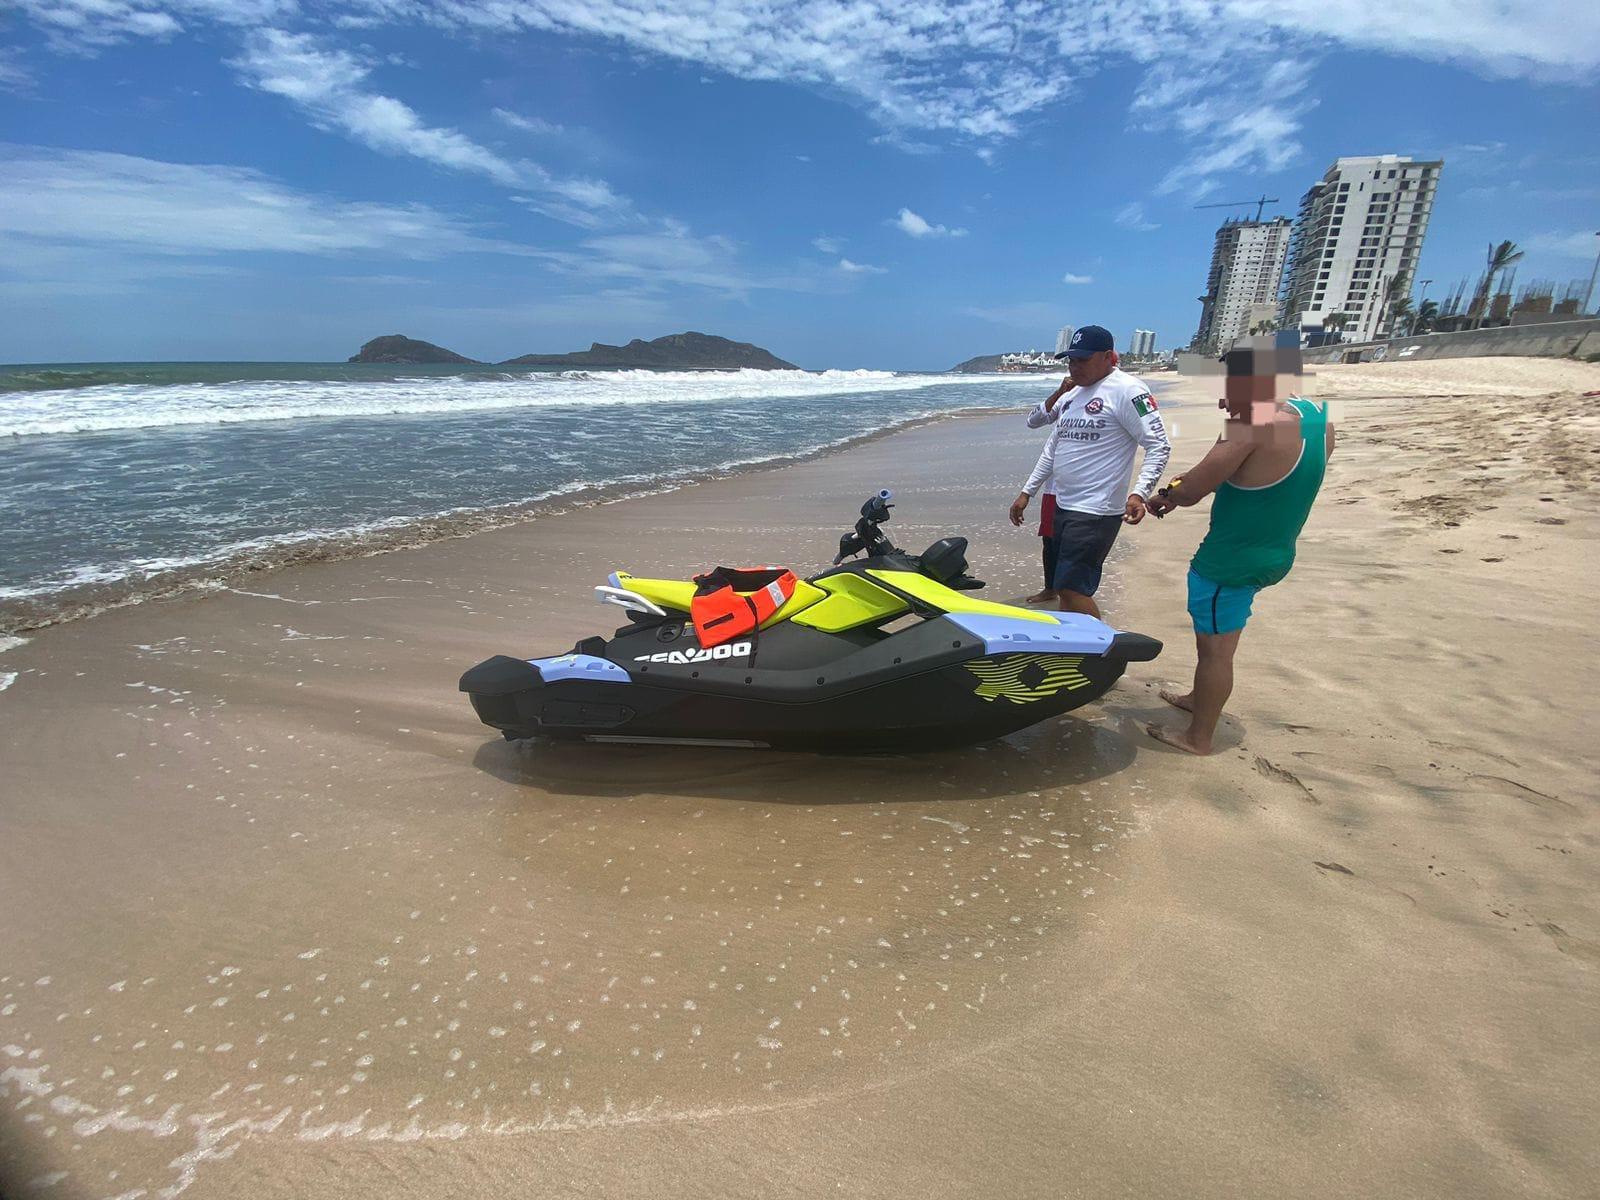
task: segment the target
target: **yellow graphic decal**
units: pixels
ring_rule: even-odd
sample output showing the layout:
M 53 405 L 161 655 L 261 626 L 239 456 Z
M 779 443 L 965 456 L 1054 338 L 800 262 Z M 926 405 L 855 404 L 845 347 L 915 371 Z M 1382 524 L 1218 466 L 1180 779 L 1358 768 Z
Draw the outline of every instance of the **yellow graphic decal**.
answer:
M 980 659 L 964 664 L 979 679 L 975 694 L 990 702 L 1003 698 L 1015 704 L 1029 703 L 1053 696 L 1062 690 L 1075 690 L 1089 685 L 1091 680 L 1080 671 L 1082 656 L 1066 656 L 1054 654 L 1008 656 L 1002 660 Z

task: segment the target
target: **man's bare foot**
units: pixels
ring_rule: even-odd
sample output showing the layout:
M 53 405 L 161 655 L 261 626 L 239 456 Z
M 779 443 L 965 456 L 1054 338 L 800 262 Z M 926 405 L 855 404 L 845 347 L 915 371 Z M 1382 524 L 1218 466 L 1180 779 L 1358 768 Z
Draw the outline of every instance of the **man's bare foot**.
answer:
M 1045 590 L 1037 593 L 1026 598 L 1026 603 L 1033 604 L 1042 604 L 1055 602 L 1058 598 L 1058 592 Z
M 1182 694 L 1181 695 L 1162 688 L 1158 693 L 1161 699 L 1179 709 L 1188 712 L 1192 712 L 1192 693 Z
M 1213 752 L 1209 741 L 1202 744 L 1191 740 L 1189 732 L 1185 731 L 1181 733 L 1156 725 L 1150 725 L 1145 727 L 1147 733 L 1158 741 L 1197 756 L 1206 756 Z

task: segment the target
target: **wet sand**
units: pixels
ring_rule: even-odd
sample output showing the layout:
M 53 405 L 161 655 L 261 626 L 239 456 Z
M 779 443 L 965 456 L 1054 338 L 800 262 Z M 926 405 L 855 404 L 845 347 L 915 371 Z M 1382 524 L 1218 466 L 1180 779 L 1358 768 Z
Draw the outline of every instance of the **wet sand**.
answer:
M 962 418 L 904 432 L 826 458 L 370 558 L 269 571 L 227 593 L 161 600 L 41 631 L 0 654 L 4 797 L 0 818 L 0 1154 L 7 1196 L 609 1195 L 1590 1195 L 1600 1170 L 1600 924 L 1593 735 L 1583 676 L 1600 647 L 1587 612 L 1595 589 L 1597 419 L 1577 393 L 1600 387 L 1600 367 L 1474 359 L 1473 372 L 1506 385 L 1468 400 L 1439 363 L 1323 369 L 1306 391 L 1344 396 L 1341 446 L 1293 576 L 1258 600 L 1218 756 L 1197 762 L 1150 741 L 1142 725 L 1175 716 L 1154 694 L 1192 669 L 1182 572 L 1204 523 L 1195 511 L 1124 533 L 1104 598 L 1110 620 L 1169 643 L 1099 703 L 1005 741 L 937 755 L 839 760 L 758 752 L 510 745 L 477 724 L 455 680 L 489 653 L 555 653 L 610 624 L 588 591 L 616 566 L 644 575 L 754 558 L 820 567 L 865 493 L 892 485 L 901 501 L 889 531 L 911 548 L 959 531 L 996 600 L 1035 590 L 1039 542 L 1002 516 L 1040 440 L 1016 418 Z M 1176 466 L 1195 460 L 1217 428 L 1202 386 L 1178 385 Z

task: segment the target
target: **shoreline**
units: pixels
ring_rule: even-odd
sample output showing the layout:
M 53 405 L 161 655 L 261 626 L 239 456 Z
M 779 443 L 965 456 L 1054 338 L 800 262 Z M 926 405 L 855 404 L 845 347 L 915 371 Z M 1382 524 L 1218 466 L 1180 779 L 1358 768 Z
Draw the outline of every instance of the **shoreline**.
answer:
M 932 423 L 994 415 L 1008 410 L 977 407 L 927 414 L 801 452 L 747 460 L 644 482 L 594 486 L 583 482 L 533 499 L 483 508 L 469 508 L 414 518 L 396 518 L 394 524 L 349 531 L 309 531 L 262 548 L 244 549 L 220 559 L 180 565 L 143 577 L 126 576 L 103 583 L 69 585 L 38 597 L 0 597 L 0 637 L 26 634 L 153 600 L 234 588 L 242 582 L 301 565 L 374 557 L 556 516 L 575 510 L 664 495 L 709 481 L 784 469 Z

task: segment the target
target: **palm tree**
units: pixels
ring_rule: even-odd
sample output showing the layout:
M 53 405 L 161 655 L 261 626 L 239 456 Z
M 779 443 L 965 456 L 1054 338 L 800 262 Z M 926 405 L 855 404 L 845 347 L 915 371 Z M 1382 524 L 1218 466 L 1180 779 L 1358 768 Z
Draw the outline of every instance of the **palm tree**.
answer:
M 1377 328 L 1383 329 L 1387 318 L 1390 336 L 1394 336 L 1394 331 L 1399 324 L 1409 313 L 1411 308 L 1410 291 L 1410 277 L 1408 273 L 1401 272 L 1390 279 L 1386 286 L 1381 306 Z
M 1279 327 L 1279 323 L 1274 319 L 1269 318 L 1261 321 L 1250 327 L 1249 331 L 1250 335 L 1265 334 L 1275 332 Z
M 1439 314 L 1439 305 L 1433 300 L 1424 300 L 1411 316 L 1408 332 L 1409 335 L 1418 335 L 1426 332 L 1431 329 Z
M 1498 244 L 1489 244 L 1486 260 L 1486 273 L 1483 277 L 1469 309 L 1469 314 L 1481 318 L 1488 309 L 1489 298 L 1493 291 L 1494 280 L 1497 275 L 1523 258 L 1524 253 L 1513 241 L 1505 240 Z
M 1324 330 L 1338 335 L 1348 322 L 1348 314 L 1343 312 L 1332 312 L 1323 317 L 1322 326 Z M 1335 340 L 1340 340 L 1336 336 Z

